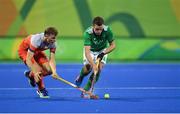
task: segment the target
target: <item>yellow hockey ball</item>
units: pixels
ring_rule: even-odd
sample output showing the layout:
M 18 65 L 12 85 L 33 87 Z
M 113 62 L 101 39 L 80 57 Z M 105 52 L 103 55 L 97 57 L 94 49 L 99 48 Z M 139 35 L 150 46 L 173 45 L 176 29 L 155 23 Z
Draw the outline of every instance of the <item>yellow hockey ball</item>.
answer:
M 104 98 L 107 99 L 111 98 L 110 97 L 110 95 L 108 94 L 104 94 Z

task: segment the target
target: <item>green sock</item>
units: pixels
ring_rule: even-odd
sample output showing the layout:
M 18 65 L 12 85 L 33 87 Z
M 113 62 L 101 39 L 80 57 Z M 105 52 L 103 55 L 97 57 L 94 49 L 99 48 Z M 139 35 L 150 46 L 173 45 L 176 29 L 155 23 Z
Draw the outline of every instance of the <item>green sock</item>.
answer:
M 84 90 L 88 91 L 90 89 L 91 85 L 91 81 L 89 79 L 88 82 L 84 88 Z
M 89 91 L 89 90 L 91 87 L 94 74 L 95 73 L 92 73 L 85 87 L 84 86 L 84 90 Z M 96 76 L 95 84 L 98 80 L 100 75 L 100 72 L 98 72 Z

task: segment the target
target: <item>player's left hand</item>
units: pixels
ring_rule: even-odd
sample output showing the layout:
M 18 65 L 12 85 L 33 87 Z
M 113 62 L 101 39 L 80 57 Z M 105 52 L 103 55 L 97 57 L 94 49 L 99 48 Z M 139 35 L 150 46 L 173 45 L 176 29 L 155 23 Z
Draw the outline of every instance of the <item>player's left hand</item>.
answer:
M 59 77 L 57 73 L 53 73 L 52 76 L 55 80 L 56 79 Z
M 97 57 L 98 59 L 99 57 L 101 61 L 102 60 L 105 54 L 103 51 L 102 53 L 100 53 Z

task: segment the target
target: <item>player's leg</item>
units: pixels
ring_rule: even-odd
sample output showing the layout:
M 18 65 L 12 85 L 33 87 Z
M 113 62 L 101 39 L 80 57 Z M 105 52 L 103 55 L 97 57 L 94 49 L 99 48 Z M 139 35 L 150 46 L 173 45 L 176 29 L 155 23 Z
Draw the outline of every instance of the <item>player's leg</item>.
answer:
M 80 72 L 80 75 L 78 75 L 75 81 L 75 84 L 78 86 L 80 86 L 85 76 L 86 76 L 91 72 L 92 68 L 90 64 L 85 64 L 87 65 L 84 65 Z
M 91 72 L 92 68 L 92 67 L 89 63 L 85 55 L 85 51 L 83 51 L 83 57 L 84 65 L 80 72 L 80 74 L 76 77 L 75 84 L 78 86 L 80 86 L 85 76 L 86 76 Z M 91 57 L 94 58 L 94 56 L 91 52 Z
M 38 82 L 36 82 L 35 83 L 34 74 L 31 70 L 26 70 L 24 73 L 26 77 L 28 77 L 30 80 L 29 81 L 32 87 L 35 87 L 36 85 L 36 83 L 38 84 L 40 81 Z M 40 72 L 42 71 L 42 69 L 40 65 L 36 63 L 33 63 L 32 67 L 36 69 Z M 34 59 L 33 57 L 33 61 L 36 61 Z
M 50 67 L 49 62 L 46 56 L 43 52 L 39 52 L 38 54 L 34 56 L 35 59 L 38 64 L 39 65 L 41 69 L 41 73 L 42 73 L 40 81 L 37 83 L 38 87 L 38 91 L 37 92 L 41 98 L 49 98 L 48 92 L 45 87 L 45 85 L 43 81 L 44 76 L 46 76 L 52 74 L 51 68 Z
M 37 86 L 36 85 L 34 78 L 34 77 L 33 73 L 29 70 L 25 70 L 27 71 L 24 71 L 24 75 L 28 78 L 29 84 L 33 87 Z M 26 62 L 27 50 L 24 50 L 20 48 L 19 47 L 18 52 L 19 58 L 23 61 L 26 66 Z M 33 58 L 33 60 L 34 60 L 34 59 Z
M 49 62 L 46 62 L 41 64 L 43 71 L 42 69 L 42 74 L 44 77 L 48 75 L 51 75 L 52 74 L 52 70 L 50 66 Z
M 39 82 L 35 82 L 34 75 L 34 73 L 30 70 L 24 72 L 25 76 L 29 79 L 29 82 L 32 87 L 35 87 L 37 83 L 38 87 L 38 91 L 37 92 L 41 98 L 47 98 L 49 97 L 45 89 L 43 81 L 43 77 L 42 76 Z M 44 59 L 44 56 L 42 57 L 42 55 L 40 54 L 39 56 L 38 54 L 33 56 L 35 57 L 31 59 L 33 60 L 31 61 L 37 61 L 35 62 L 34 62 L 32 67 L 35 67 L 33 68 L 40 70 L 38 71 L 42 72 L 42 67 L 37 63 L 42 62 L 48 61 Z M 26 62 L 27 50 L 23 50 L 19 49 L 18 52 L 18 54 L 21 60 L 26 64 Z M 41 57 L 43 58 L 43 60 L 40 59 Z
M 90 76 L 88 81 L 85 87 L 83 88 L 87 91 L 89 91 L 90 87 L 91 88 L 93 77 L 94 79 L 94 74 L 93 72 Z M 104 65 L 105 64 L 101 62 L 99 65 L 99 69 L 96 75 L 95 83 L 99 80 L 100 74 L 102 69 Z
M 25 70 L 24 73 L 24 75 L 28 78 L 29 84 L 33 87 L 37 86 L 36 85 L 34 78 L 35 77 L 31 77 L 30 74 L 31 71 L 29 70 Z
M 31 67 L 33 67 L 38 70 L 38 71 L 42 73 L 41 76 L 40 80 L 38 81 L 40 82 L 35 82 L 35 79 L 33 83 L 35 83 L 38 87 L 38 91 L 37 92 L 40 96 L 42 98 L 48 98 L 49 97 L 47 92 L 46 91 L 45 86 L 43 80 L 43 69 L 41 65 L 40 65 L 38 60 L 36 60 L 37 58 L 36 59 L 37 54 L 35 57 L 35 59 L 36 63 L 33 63 L 33 66 Z M 31 71 L 29 71 L 29 75 L 27 75 L 31 78 L 29 79 L 34 79 L 34 73 Z
M 101 61 L 99 65 L 99 69 L 96 75 L 95 83 L 99 80 L 100 74 L 103 68 L 106 63 L 108 55 L 105 55 Z M 84 88 L 86 91 L 89 91 L 90 87 L 91 88 L 93 77 L 94 79 L 94 74 L 93 72 L 90 76 L 88 81 Z M 99 54 L 96 54 L 96 58 L 97 56 Z M 100 53 L 100 52 L 99 51 L 99 53 Z

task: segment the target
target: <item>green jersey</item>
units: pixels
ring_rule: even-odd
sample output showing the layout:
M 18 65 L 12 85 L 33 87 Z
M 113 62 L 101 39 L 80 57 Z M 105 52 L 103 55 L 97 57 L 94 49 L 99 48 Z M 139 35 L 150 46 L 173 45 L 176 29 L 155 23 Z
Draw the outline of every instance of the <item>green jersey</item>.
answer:
M 114 39 L 113 38 L 113 34 L 110 28 L 109 27 L 104 25 L 103 28 L 104 28 L 101 34 L 102 35 L 98 35 L 100 36 L 94 34 L 93 29 L 93 27 L 92 26 L 87 29 L 84 33 L 84 46 L 91 46 L 91 49 L 90 50 L 94 52 L 95 51 L 101 51 L 101 50 L 106 48 L 110 42 L 111 43 Z

